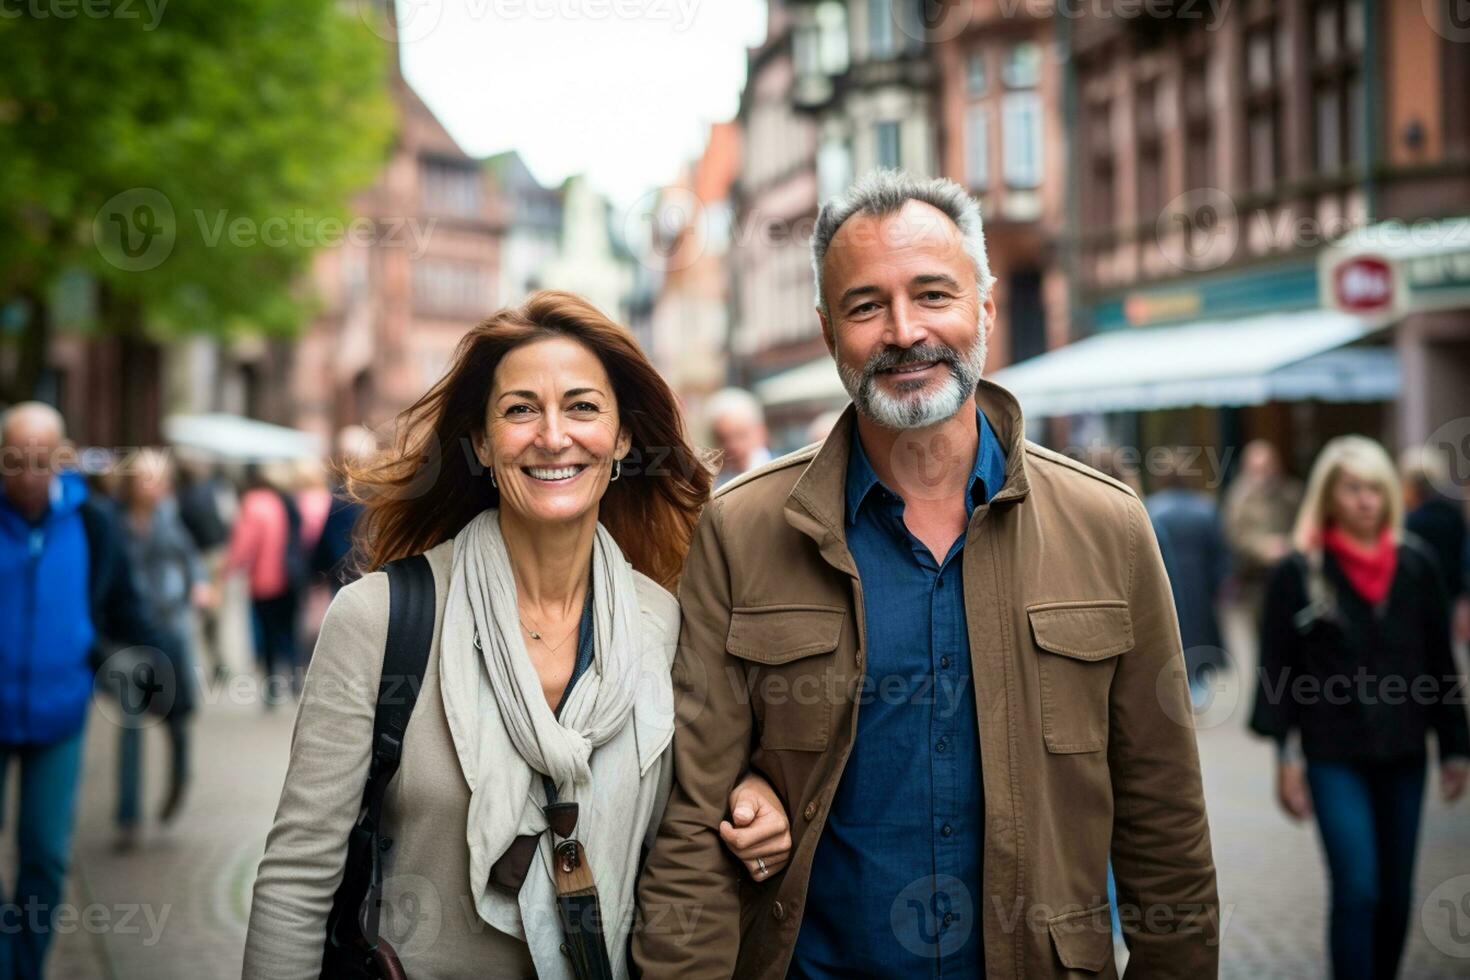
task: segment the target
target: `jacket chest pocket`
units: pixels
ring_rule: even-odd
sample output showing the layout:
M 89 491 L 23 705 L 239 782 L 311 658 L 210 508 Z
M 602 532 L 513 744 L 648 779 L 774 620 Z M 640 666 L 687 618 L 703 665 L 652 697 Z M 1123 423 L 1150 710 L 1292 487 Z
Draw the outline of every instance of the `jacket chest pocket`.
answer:
M 750 694 L 760 729 L 760 745 L 766 749 L 821 751 L 829 745 L 838 699 L 842 697 L 834 668 L 835 654 L 848 611 L 844 608 L 812 605 L 784 604 L 733 609 L 727 639 L 727 653 L 745 663 L 743 683 Z
M 1131 618 L 1126 602 L 1119 600 L 1050 602 L 1026 607 L 1036 648 L 1041 700 L 1043 737 L 1048 751 L 1058 754 L 1096 752 L 1107 744 L 1109 691 L 1118 656 L 1134 646 Z

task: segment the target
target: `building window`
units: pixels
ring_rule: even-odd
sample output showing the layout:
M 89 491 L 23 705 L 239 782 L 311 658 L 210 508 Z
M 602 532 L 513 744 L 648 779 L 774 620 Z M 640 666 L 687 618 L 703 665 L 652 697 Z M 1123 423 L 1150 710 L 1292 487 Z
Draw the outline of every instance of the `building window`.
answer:
M 1363 12 L 1359 3 L 1342 0 L 1319 0 L 1311 9 L 1311 50 L 1313 149 L 1315 169 L 1318 174 L 1333 175 L 1361 161 L 1362 92 L 1360 71 Z
M 968 108 L 965 123 L 965 168 L 966 180 L 971 190 L 982 191 L 989 188 L 989 135 L 990 111 L 987 105 L 973 105 Z
M 1043 353 L 1047 350 L 1045 316 L 1042 295 L 1042 280 L 1039 271 L 1034 269 L 1019 269 L 1008 275 L 1006 292 L 1011 345 L 1011 363 L 1019 362 Z
M 1183 109 L 1185 128 L 1185 168 L 1186 190 L 1213 187 L 1215 183 L 1215 164 L 1214 121 L 1211 116 L 1208 75 L 1208 53 L 1201 49 L 1186 64 L 1183 77 Z
M 1159 91 L 1155 81 L 1151 80 L 1138 85 L 1135 103 L 1135 120 L 1137 147 L 1137 196 L 1138 218 L 1143 224 L 1156 221 L 1166 198 L 1166 178 L 1163 162 L 1163 150 L 1158 111 Z
M 973 97 L 983 96 L 988 89 L 987 62 L 983 53 L 976 51 L 968 54 L 966 61 L 966 88 L 969 95 Z
M 876 165 L 880 168 L 897 169 L 901 168 L 900 125 L 897 121 L 886 121 L 875 124 L 875 153 Z
M 1282 74 L 1275 22 L 1267 21 L 1249 29 L 1246 35 L 1245 48 L 1247 155 L 1247 173 L 1249 190 L 1262 194 L 1268 193 L 1277 183 L 1281 160 L 1281 128 L 1280 89 Z
M 848 31 L 846 8 L 844 4 L 835 0 L 828 0 L 817 6 L 815 14 L 819 40 L 819 60 L 822 71 L 829 75 L 839 74 L 847 69 L 849 62 Z
M 792 35 L 793 60 L 795 73 L 799 77 L 809 77 L 820 73 L 820 36 L 815 24 L 801 24 L 794 29 Z
M 478 216 L 481 204 L 481 175 L 477 167 L 447 160 L 423 159 L 420 166 L 421 198 L 425 210 L 436 213 L 464 216 Z
M 1034 42 L 1024 42 L 1015 45 L 1008 50 L 1002 70 L 1002 81 L 1007 89 L 1023 89 L 1034 88 L 1039 84 L 1041 67 L 1041 46 Z
M 868 0 L 867 9 L 869 52 L 871 57 L 878 58 L 891 57 L 897 53 L 897 42 L 893 12 L 890 7 L 892 0 Z
M 852 154 L 850 144 L 845 139 L 829 139 L 823 143 L 818 152 L 817 161 L 818 194 L 823 202 L 844 193 L 853 181 Z
M 412 270 L 412 297 L 415 311 L 427 315 L 458 317 L 484 315 L 491 306 L 489 275 L 478 264 L 438 259 L 426 259 L 414 263 Z
M 1003 177 L 1008 186 L 1020 189 L 1034 189 L 1040 185 L 1042 177 L 1042 113 L 1039 95 L 1032 92 L 1007 93 L 1002 103 Z
M 802 20 L 793 30 L 793 58 L 798 76 L 807 77 L 818 75 L 830 76 L 839 74 L 847 69 L 849 57 L 846 11 L 844 6 L 836 0 L 827 0 L 811 8 L 810 17 Z
M 1086 179 L 1083 184 L 1083 221 L 1089 231 L 1105 231 L 1111 229 L 1115 221 L 1115 176 L 1113 143 L 1111 129 L 1111 101 L 1096 101 L 1088 105 L 1083 125 L 1083 149 L 1086 156 Z

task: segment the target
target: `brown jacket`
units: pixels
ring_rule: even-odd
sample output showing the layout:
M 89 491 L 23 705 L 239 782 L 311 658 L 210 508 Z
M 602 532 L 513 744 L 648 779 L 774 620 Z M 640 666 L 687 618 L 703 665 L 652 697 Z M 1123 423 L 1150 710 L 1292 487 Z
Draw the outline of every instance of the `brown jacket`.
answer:
M 1219 934 L 1218 899 L 1177 622 L 1159 552 L 1142 504 L 1124 485 L 1025 440 L 1020 409 L 1009 392 L 983 381 L 976 397 L 1007 453 L 1005 484 L 970 520 L 963 557 L 964 585 L 980 740 L 986 821 L 982 921 L 989 978 L 1114 976 L 1105 871 L 1111 856 L 1130 947 L 1130 977 L 1215 977 Z M 673 793 L 638 889 L 645 925 L 634 941 L 634 956 L 647 978 L 780 977 L 785 974 L 801 922 L 812 858 L 856 731 L 855 698 L 864 667 L 861 583 L 845 542 L 844 481 L 854 416 L 850 407 L 824 443 L 776 461 L 721 490 L 702 516 L 680 589 L 684 619 L 674 678 L 679 707 Z M 717 833 L 729 791 L 748 767 L 767 775 L 788 805 L 795 848 L 788 869 L 756 885 L 728 855 Z

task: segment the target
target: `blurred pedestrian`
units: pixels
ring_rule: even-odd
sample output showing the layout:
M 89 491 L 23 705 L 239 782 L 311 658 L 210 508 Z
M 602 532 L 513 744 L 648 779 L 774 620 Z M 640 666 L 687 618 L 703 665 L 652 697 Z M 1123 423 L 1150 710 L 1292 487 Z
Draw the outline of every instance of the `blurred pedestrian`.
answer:
M 1461 641 L 1470 640 L 1470 605 L 1464 561 L 1470 542 L 1463 504 L 1448 497 L 1440 488 L 1451 485 L 1448 465 L 1442 453 L 1419 445 L 1406 450 L 1400 455 L 1400 474 L 1402 479 L 1406 513 L 1405 528 L 1424 542 L 1434 554 L 1451 611 L 1454 636 Z
M 256 651 L 264 671 L 264 704 L 268 710 L 280 701 L 286 685 L 296 691 L 296 649 L 300 594 L 305 578 L 300 542 L 301 514 L 286 489 L 280 466 L 272 467 L 270 479 L 265 469 L 253 464 L 246 469 L 246 486 L 240 501 L 240 512 L 232 533 L 226 564 L 226 572 L 244 572 L 248 578 Z
M 748 391 L 738 388 L 725 388 L 711 397 L 705 410 L 712 436 L 722 454 L 721 469 L 716 478 L 716 487 L 771 460 L 772 454 L 768 446 L 768 433 L 763 409 L 758 399 Z
M 1271 569 L 1291 551 L 1290 535 L 1301 500 L 1301 485 L 1285 473 L 1276 447 L 1262 438 L 1247 444 L 1243 451 L 1241 470 L 1224 495 L 1223 526 L 1233 562 L 1233 572 L 1239 591 L 1239 601 L 1248 614 L 1252 630 L 1259 630 L 1264 586 Z
M 806 440 L 808 444 L 813 444 L 823 442 L 835 426 L 841 415 L 841 411 L 833 409 L 822 413 L 815 417 L 808 425 L 806 431 Z
M 343 585 L 357 578 L 351 559 L 353 549 L 352 534 L 364 507 L 348 493 L 344 474 L 368 461 L 377 450 L 376 439 L 369 430 L 361 426 L 348 426 L 339 431 L 336 442 L 336 457 L 333 468 L 334 480 L 331 506 L 312 555 L 313 574 L 324 576 L 334 596 Z
M 1188 485 L 1188 454 L 1177 449 L 1165 454 L 1162 471 L 1154 475 L 1158 489 L 1147 498 L 1146 504 L 1150 519 L 1160 537 L 1168 541 L 1168 549 L 1160 548 L 1174 595 L 1192 699 L 1196 708 L 1204 707 L 1214 674 L 1227 666 L 1216 606 L 1228 567 L 1228 558 L 1220 527 L 1217 507 L 1211 495 Z
M 179 518 L 192 538 L 209 582 L 218 582 L 223 568 L 232 524 L 238 505 L 232 485 L 214 468 L 203 462 L 186 460 L 179 464 L 176 496 Z M 221 597 L 214 595 L 215 601 L 198 609 L 199 660 L 209 660 L 211 675 L 216 684 L 223 682 L 229 674 L 223 646 Z
M 210 577 L 192 537 L 184 526 L 172 488 L 170 460 L 163 451 L 151 450 L 136 455 L 134 468 L 126 474 L 122 489 L 127 551 L 142 598 L 171 667 L 174 693 L 164 718 L 170 746 L 169 784 L 159 817 L 165 824 L 172 821 L 181 807 L 189 781 L 189 723 L 197 698 L 192 639 L 194 635 L 194 610 L 212 608 L 216 600 Z M 120 729 L 117 808 L 118 850 L 130 850 L 138 844 L 141 827 L 142 737 L 144 724 L 124 724 Z
M 319 541 L 332 505 L 332 493 L 329 485 L 327 469 L 322 460 L 315 458 L 304 458 L 294 463 L 294 500 L 301 516 L 300 546 L 306 554 L 312 554 Z
M 1437 736 L 1442 798 L 1451 803 L 1463 795 L 1470 766 L 1470 735 L 1450 645 L 1446 599 L 1431 553 L 1404 533 L 1399 478 L 1384 448 L 1363 436 L 1344 436 L 1327 443 L 1314 465 L 1293 534 L 1294 551 L 1273 570 L 1266 587 L 1259 676 L 1251 727 L 1278 742 L 1277 794 L 1284 811 L 1297 820 L 1314 813 L 1331 880 L 1330 946 L 1334 978 L 1394 978 L 1409 920 L 1426 766 L 1426 734 Z
M 82 477 L 67 465 L 71 453 L 61 415 L 48 405 L 26 401 L 0 415 L 0 645 L 0 819 L 9 811 L 4 792 L 11 760 L 19 765 L 17 816 L 18 874 L 12 894 L 0 896 L 0 979 L 40 980 L 69 865 L 85 727 L 93 684 L 93 669 L 103 640 L 125 645 L 153 643 L 156 637 L 141 608 L 114 513 L 103 501 L 91 499 Z

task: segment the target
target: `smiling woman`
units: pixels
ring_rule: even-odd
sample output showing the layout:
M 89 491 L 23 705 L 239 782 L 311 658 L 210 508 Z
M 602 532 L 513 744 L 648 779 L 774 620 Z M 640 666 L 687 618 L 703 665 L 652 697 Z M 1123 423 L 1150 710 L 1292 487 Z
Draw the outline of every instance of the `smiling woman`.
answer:
M 479 324 L 459 345 L 448 374 L 401 417 L 397 447 L 383 458 L 350 471 L 350 489 L 367 508 L 358 532 L 367 574 L 338 593 L 324 620 L 303 692 L 283 794 L 255 885 L 244 972 L 246 978 L 532 976 L 550 980 L 625 977 L 636 878 L 661 819 L 671 781 L 674 704 L 672 666 L 681 620 L 673 588 L 712 477 L 686 440 L 677 400 L 626 331 L 571 293 L 541 292 Z M 770 785 L 752 771 L 730 792 L 728 818 L 709 825 L 759 881 L 782 870 L 790 853 L 789 822 Z M 432 612 L 389 582 L 410 569 L 431 582 Z M 417 611 L 424 629 L 416 645 L 393 629 Z M 422 658 L 411 673 L 401 655 L 410 644 Z M 377 922 L 356 917 L 381 898 Z M 393 843 L 384 857 L 376 841 L 381 826 Z
M 499 506 L 503 496 L 523 497 L 527 513 L 547 515 L 601 493 L 601 485 L 614 474 L 612 446 L 603 439 L 614 419 L 623 427 L 617 435 L 620 479 L 608 483 L 597 514 L 634 568 L 668 588 L 676 581 L 698 513 L 709 494 L 711 474 L 686 439 L 676 398 L 627 332 L 584 300 L 565 292 L 541 291 L 519 307 L 498 312 L 471 331 L 459 344 L 447 375 L 401 417 L 396 450 L 349 471 L 348 490 L 367 507 L 358 532 L 359 564 L 367 571 L 449 540 L 484 509 Z M 525 468 L 553 465 L 596 469 L 596 481 L 573 475 L 560 481 L 532 475 Z M 533 441 L 544 422 L 554 430 L 555 452 Z M 584 381 L 557 392 L 545 387 L 564 372 Z M 497 375 L 513 374 L 526 383 L 497 386 Z

